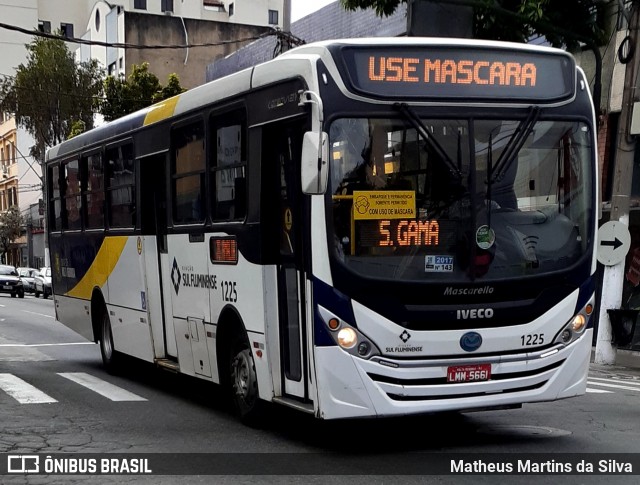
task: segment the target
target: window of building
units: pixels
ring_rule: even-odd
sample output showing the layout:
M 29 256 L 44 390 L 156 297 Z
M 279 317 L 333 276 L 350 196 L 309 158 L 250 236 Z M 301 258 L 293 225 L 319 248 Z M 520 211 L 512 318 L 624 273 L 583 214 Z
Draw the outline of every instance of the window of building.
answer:
M 211 191 L 212 217 L 213 221 L 236 220 L 244 219 L 246 212 L 246 118 L 244 110 L 230 112 L 212 118 L 212 143 L 210 183 Z
M 109 64 L 108 69 L 108 75 L 113 76 L 117 75 L 116 74 L 117 67 L 116 62 L 112 62 L 114 63 Z
M 203 5 L 206 10 L 221 12 L 225 12 L 225 7 L 224 3 L 220 0 L 203 0 Z M 233 13 L 233 2 L 229 6 L 229 15 L 231 16 Z
M 105 163 L 107 187 L 108 221 L 110 227 L 135 227 L 135 180 L 133 150 L 133 144 L 127 144 L 110 148 L 105 151 Z
M 95 18 L 95 26 L 96 32 L 99 32 L 100 31 L 101 21 L 100 10 L 98 9 L 96 9 Z
M 228 9 L 229 7 L 229 16 L 233 16 L 234 14 L 234 3 L 230 3 Z
M 269 10 L 268 12 L 269 22 L 267 22 L 271 25 L 276 25 L 279 23 L 278 16 L 278 11 L 276 10 Z
M 147 1 L 145 0 L 134 0 L 134 9 L 146 10 L 147 8 Z
M 49 21 L 44 21 L 40 20 L 38 23 L 38 29 L 40 32 L 47 33 L 51 33 L 51 22 Z
M 67 23 L 61 23 L 60 25 L 61 31 L 63 36 L 67 38 L 73 38 L 74 36 L 74 31 L 73 24 Z
M 195 123 L 172 130 L 172 148 L 173 154 L 172 175 L 173 221 L 178 224 L 198 223 L 205 220 L 205 178 L 206 168 L 204 124 L 200 121 Z
M 173 4 L 173 0 L 161 0 L 161 11 L 164 12 L 172 12 L 174 11 Z

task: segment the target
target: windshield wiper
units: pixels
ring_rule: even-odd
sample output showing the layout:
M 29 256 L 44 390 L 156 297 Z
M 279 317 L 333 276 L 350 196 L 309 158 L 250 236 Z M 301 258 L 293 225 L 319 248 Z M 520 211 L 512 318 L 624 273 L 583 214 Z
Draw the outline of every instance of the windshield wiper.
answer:
M 401 112 L 418 133 L 419 133 L 428 145 L 438 156 L 444 163 L 446 167 L 455 178 L 460 179 L 462 178 L 461 170 L 456 166 L 446 152 L 438 142 L 436 138 L 432 135 L 419 117 L 406 103 L 395 103 L 394 108 Z
M 521 121 L 512 135 L 497 161 L 493 172 L 489 171 L 489 187 L 494 183 L 501 180 L 505 175 L 513 160 L 515 155 L 520 151 L 530 133 L 531 133 L 540 113 L 540 108 L 536 106 L 531 106 L 525 119 Z

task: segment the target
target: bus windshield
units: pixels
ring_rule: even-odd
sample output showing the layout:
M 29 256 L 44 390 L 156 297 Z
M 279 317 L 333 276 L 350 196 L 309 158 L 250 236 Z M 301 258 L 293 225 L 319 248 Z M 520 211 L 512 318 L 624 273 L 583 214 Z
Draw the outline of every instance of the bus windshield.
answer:
M 422 119 L 408 115 L 403 118 L 345 118 L 334 120 L 330 128 L 332 221 L 330 239 L 336 256 L 351 270 L 364 276 L 387 279 L 435 282 L 490 280 L 541 274 L 562 270 L 574 265 L 587 251 L 592 238 L 593 190 L 590 129 L 584 122 L 566 120 L 539 120 L 532 110 L 520 120 L 470 119 Z

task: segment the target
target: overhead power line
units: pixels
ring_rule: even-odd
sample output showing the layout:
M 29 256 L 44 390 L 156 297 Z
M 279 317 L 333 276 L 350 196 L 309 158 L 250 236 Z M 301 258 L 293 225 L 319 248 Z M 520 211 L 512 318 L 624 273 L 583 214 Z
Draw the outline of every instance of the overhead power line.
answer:
M 31 30 L 16 26 L 0 22 L 0 28 L 33 36 L 79 44 L 128 49 L 182 49 L 200 47 L 211 47 L 253 41 L 266 37 L 274 35 L 293 45 L 301 45 L 305 43 L 303 40 L 289 33 L 274 28 L 270 31 L 258 36 L 245 37 L 239 39 L 223 40 L 212 42 L 189 44 L 153 44 L 149 45 L 115 42 L 106 42 L 94 40 L 62 36 L 54 34 L 42 32 L 37 30 Z

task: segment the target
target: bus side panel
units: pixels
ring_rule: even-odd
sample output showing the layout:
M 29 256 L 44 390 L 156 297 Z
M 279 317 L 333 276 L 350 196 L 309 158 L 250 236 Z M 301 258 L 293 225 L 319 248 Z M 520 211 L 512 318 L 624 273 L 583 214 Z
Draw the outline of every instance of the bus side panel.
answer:
M 127 240 L 119 256 L 110 253 L 109 258 L 118 258 L 108 278 L 107 283 L 109 294 L 107 305 L 111 322 L 114 346 L 117 351 L 152 362 L 154 356 L 147 311 L 147 293 L 145 285 L 144 271 L 145 271 L 141 237 L 131 236 Z
M 142 254 L 143 260 L 146 291 L 146 305 L 152 338 L 155 358 L 162 358 L 166 357 L 166 352 L 165 348 L 163 322 L 162 294 L 160 282 L 160 272 L 156 236 L 146 236 L 142 238 Z
M 271 282 L 274 286 L 266 285 L 264 279 L 263 266 L 249 262 L 239 252 L 237 264 L 226 264 L 212 263 L 209 257 L 209 274 L 215 284 L 209 293 L 211 312 L 210 318 L 212 322 L 219 324 L 221 312 L 232 308 L 236 311 L 247 332 L 250 347 L 253 353 L 258 378 L 260 395 L 265 399 L 270 399 L 273 395 L 272 380 L 268 364 L 269 359 L 273 358 L 270 348 L 265 347 L 265 322 L 268 317 L 265 311 L 264 297 L 258 295 L 264 295 L 267 288 L 273 291 L 274 297 L 276 288 L 275 279 Z M 277 320 L 277 313 L 272 316 Z M 214 375 L 218 374 L 216 366 Z M 214 238 L 219 235 L 209 237 Z
M 54 298 L 57 318 L 59 322 L 66 326 L 87 339 L 91 341 L 96 341 L 91 322 L 90 307 L 90 302 L 85 300 L 55 294 Z

